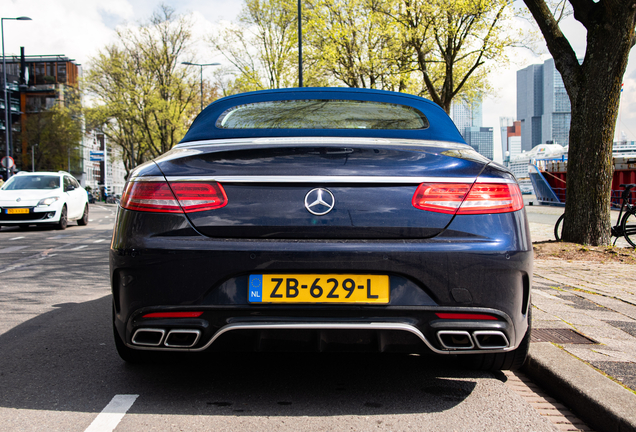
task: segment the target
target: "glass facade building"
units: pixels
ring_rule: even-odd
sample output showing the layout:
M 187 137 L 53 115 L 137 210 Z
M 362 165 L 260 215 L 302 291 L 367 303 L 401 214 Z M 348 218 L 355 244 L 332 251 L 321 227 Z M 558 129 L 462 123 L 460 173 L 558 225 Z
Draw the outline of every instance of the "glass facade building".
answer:
M 470 145 L 481 154 L 489 159 L 493 159 L 494 154 L 493 127 L 488 128 L 482 127 L 482 101 L 478 100 L 470 103 L 465 101 L 452 102 L 450 116 L 465 140 Z
M 494 155 L 493 148 L 493 127 L 468 127 L 464 129 L 464 137 L 467 143 L 480 154 L 492 160 Z
M 571 108 L 569 98 L 565 89 L 560 73 L 556 70 L 553 59 L 548 59 L 542 64 L 531 65 L 517 72 L 517 119 L 521 121 L 521 145 L 523 151 L 530 151 L 534 146 L 544 143 L 557 143 L 564 146 L 569 145 L 569 135 L 571 115 Z

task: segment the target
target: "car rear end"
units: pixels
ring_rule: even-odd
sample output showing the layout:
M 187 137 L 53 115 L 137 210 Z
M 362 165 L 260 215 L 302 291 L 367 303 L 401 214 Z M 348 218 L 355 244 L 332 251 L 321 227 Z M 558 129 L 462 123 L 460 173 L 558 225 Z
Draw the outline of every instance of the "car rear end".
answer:
M 167 351 L 260 350 L 329 351 L 344 350 L 430 352 L 441 354 L 503 354 L 516 351 L 528 333 L 529 296 L 532 262 L 532 249 L 521 195 L 513 175 L 457 141 L 387 137 L 323 136 L 244 137 L 186 141 L 165 155 L 137 169 L 125 188 L 113 236 L 110 255 L 115 333 L 122 354 Z

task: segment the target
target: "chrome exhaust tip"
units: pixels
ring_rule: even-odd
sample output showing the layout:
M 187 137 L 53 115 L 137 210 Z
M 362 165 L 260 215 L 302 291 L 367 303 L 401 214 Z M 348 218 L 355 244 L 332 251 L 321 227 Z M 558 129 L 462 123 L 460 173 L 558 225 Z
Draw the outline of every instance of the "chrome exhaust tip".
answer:
M 180 329 L 176 330 L 171 330 L 168 334 L 165 340 L 164 345 L 171 348 L 190 348 L 196 345 L 199 340 L 201 335 L 201 331 L 192 329 Z
M 479 349 L 501 349 L 508 348 L 510 345 L 508 340 L 503 332 L 499 331 L 476 331 L 472 333 L 476 344 Z
M 466 350 L 473 349 L 475 345 L 469 332 L 465 331 L 447 330 L 443 330 L 437 332 L 438 339 L 443 347 L 448 350 Z
M 132 338 L 132 342 L 134 345 L 147 346 L 154 346 L 152 347 L 160 346 L 163 340 L 165 334 L 165 330 L 161 329 L 141 328 L 136 330 Z

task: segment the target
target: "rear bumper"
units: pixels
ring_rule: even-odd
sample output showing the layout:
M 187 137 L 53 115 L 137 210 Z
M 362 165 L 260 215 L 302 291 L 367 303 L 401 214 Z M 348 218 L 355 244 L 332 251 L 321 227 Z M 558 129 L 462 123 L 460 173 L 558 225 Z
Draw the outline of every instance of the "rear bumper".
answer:
M 245 350 L 261 349 L 272 341 L 298 342 L 301 349 L 320 350 L 334 345 L 331 341 L 343 338 L 383 351 L 394 345 L 413 345 L 439 353 L 500 352 L 515 349 L 527 331 L 532 267 L 532 250 L 523 212 L 488 217 L 507 218 L 504 224 L 483 218 L 456 218 L 451 229 L 433 239 L 369 240 L 257 240 L 208 238 L 197 233 L 183 216 L 143 214 L 120 210 L 110 253 L 111 277 L 116 329 L 127 345 L 136 349 L 191 351 L 215 350 L 230 347 Z M 388 305 L 284 305 L 250 304 L 248 300 L 247 279 L 252 273 L 299 273 L 390 274 L 390 301 Z M 435 312 L 486 313 L 498 317 L 496 321 L 440 320 Z M 156 319 L 142 318 L 145 314 L 161 311 L 202 311 L 201 318 Z M 140 329 L 156 330 L 161 339 L 152 339 L 153 345 L 133 344 L 133 338 Z M 501 332 L 498 348 L 478 347 L 479 338 L 485 334 L 476 332 Z M 167 336 L 174 330 L 193 332 L 182 337 L 187 345 L 175 346 Z M 466 339 L 467 346 L 447 348 L 438 332 L 452 339 Z M 515 226 L 515 230 L 488 232 L 488 226 Z M 467 235 L 467 226 L 485 235 Z
M 116 325 L 121 337 L 129 347 L 143 350 L 199 352 L 204 351 L 267 351 L 271 350 L 298 351 L 338 351 L 421 352 L 430 351 L 440 354 L 503 352 L 515 349 L 522 338 L 516 337 L 516 330 L 510 318 L 494 310 L 470 308 L 390 308 L 366 310 L 326 310 L 289 308 L 285 310 L 276 308 L 267 310 L 262 313 L 252 310 L 206 309 L 202 317 L 195 319 L 155 319 L 142 317 L 151 310 L 138 312 L 127 323 L 116 319 Z M 440 310 L 447 312 L 474 312 L 495 314 L 499 319 L 495 321 L 448 320 L 438 318 L 434 313 Z M 152 307 L 152 311 L 167 309 Z M 193 336 L 184 339 L 184 333 Z

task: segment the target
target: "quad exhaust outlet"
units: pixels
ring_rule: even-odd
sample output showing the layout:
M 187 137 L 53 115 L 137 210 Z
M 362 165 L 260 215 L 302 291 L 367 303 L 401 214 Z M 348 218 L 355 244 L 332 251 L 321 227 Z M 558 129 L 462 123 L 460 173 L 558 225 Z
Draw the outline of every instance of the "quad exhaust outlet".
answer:
M 162 329 L 143 328 L 136 330 L 132 338 L 132 342 L 134 345 L 150 347 L 158 347 L 162 346 L 170 348 L 190 348 L 195 346 L 201 337 L 201 331 L 194 329 L 177 329 L 171 330 L 166 334 L 166 330 Z
M 447 350 L 469 350 L 477 348 L 483 350 L 504 349 L 510 346 L 508 339 L 502 331 L 473 331 L 472 334 L 470 332 L 461 330 L 442 330 L 437 332 L 438 339 L 443 348 Z

